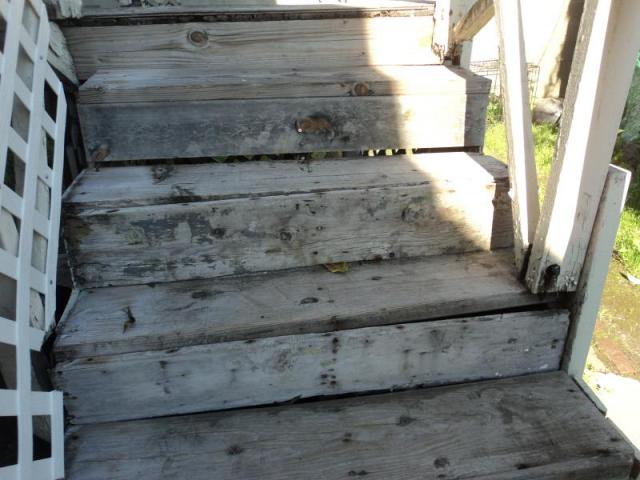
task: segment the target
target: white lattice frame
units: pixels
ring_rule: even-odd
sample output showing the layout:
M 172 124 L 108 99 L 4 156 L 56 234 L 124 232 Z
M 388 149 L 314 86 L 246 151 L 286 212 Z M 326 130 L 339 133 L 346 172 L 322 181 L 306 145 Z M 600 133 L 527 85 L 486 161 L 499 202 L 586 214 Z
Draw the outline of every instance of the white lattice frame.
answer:
M 15 319 L 0 318 L 0 342 L 15 346 L 16 358 L 16 390 L 0 390 L 0 416 L 16 416 L 18 426 L 18 464 L 0 468 L 0 479 L 57 479 L 64 477 L 63 413 L 61 392 L 32 392 L 31 377 L 31 350 L 40 350 L 46 334 L 53 327 L 55 308 L 55 289 L 66 110 L 66 105 L 62 84 L 46 61 L 49 41 L 49 26 L 45 7 L 41 0 L 0 0 L 0 14 L 6 23 L 4 50 L 0 55 L 0 178 L 0 206 L 20 221 L 18 256 L 0 248 L 0 273 L 16 281 Z M 33 461 L 33 415 L 50 415 L 51 441 L 51 458 Z M 8 147 L 25 163 L 23 195 L 21 197 L 4 183 L 4 172 L 7 167 Z M 14 96 L 19 98 L 29 112 L 28 141 L 24 141 L 11 125 Z M 33 231 L 47 240 L 45 269 L 42 273 L 32 265 Z M 31 325 L 30 299 L 32 289 L 44 296 L 44 317 L 38 329 Z M 20 46 L 33 63 L 32 88 L 28 87 L 17 74 L 18 53 Z M 40 179 L 50 190 L 49 217 L 36 210 L 36 194 Z M 23 24 L 23 11 L 27 2 L 38 16 L 37 33 L 35 40 Z M 45 81 L 57 96 L 56 119 L 51 118 L 44 108 L 44 91 Z M 44 130 L 53 141 L 53 168 L 48 167 L 46 143 L 42 142 Z

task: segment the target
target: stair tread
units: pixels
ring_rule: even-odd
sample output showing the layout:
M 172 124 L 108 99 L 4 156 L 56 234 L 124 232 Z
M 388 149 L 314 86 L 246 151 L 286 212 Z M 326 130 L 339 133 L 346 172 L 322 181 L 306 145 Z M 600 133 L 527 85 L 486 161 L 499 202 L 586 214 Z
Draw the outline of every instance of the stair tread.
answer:
M 441 57 L 431 50 L 433 17 L 426 15 L 412 16 L 410 12 L 406 17 L 374 16 L 370 18 L 348 18 L 259 21 L 208 22 L 206 16 L 194 22 L 160 23 L 136 22 L 132 25 L 85 26 L 64 28 L 64 33 L 80 79 L 85 80 L 98 71 L 110 70 L 175 69 L 205 68 L 211 71 L 233 72 L 246 70 L 267 71 L 275 68 L 346 67 L 369 65 L 393 65 L 442 64 Z M 392 34 L 395 42 L 388 41 Z
M 88 480 L 108 478 L 112 480 L 137 479 L 262 479 L 349 479 L 361 476 L 371 479 L 473 478 L 499 480 L 514 479 L 558 479 L 569 478 L 622 480 L 628 478 L 633 461 L 633 451 L 565 373 L 554 372 L 544 374 L 387 394 L 273 407 L 71 427 L 67 435 L 67 478 Z
M 106 168 L 84 174 L 65 199 L 65 238 L 76 282 L 84 288 L 177 281 L 311 266 L 335 262 L 404 258 L 488 250 L 512 245 L 512 227 L 506 166 L 489 157 L 457 153 L 365 158 L 310 162 L 272 161 L 220 164 Z
M 488 94 L 491 81 L 464 68 L 438 65 L 378 65 L 372 66 L 299 68 L 269 69 L 254 71 L 217 72 L 201 68 L 171 69 L 138 69 L 97 71 L 79 89 L 79 101 L 84 104 L 127 103 L 162 101 L 201 101 L 206 100 L 312 97 L 414 95 L 427 95 L 436 92 L 443 94 Z
M 287 160 L 269 160 L 249 162 L 115 167 L 84 170 L 64 199 L 65 206 L 77 209 L 94 208 L 114 208 L 229 199 L 234 198 L 268 196 L 350 189 L 424 185 L 448 186 L 463 183 L 489 184 L 497 182 L 508 183 L 508 172 L 505 164 L 489 156 L 460 152 L 448 152 L 384 157 L 353 157 L 349 158 L 295 161 Z
M 132 20 L 142 18 L 148 19 L 157 17 L 162 18 L 174 15 L 205 15 L 209 16 L 224 15 L 221 19 L 228 20 L 235 19 L 234 14 L 261 14 L 263 19 L 267 14 L 285 14 L 285 19 L 287 14 L 304 13 L 314 13 L 318 15 L 329 13 L 348 15 L 353 12 L 358 12 L 364 15 L 368 13 L 374 15 L 412 14 L 431 15 L 434 11 L 434 1 L 425 0 L 351 0 L 347 3 L 340 0 L 304 0 L 290 1 L 285 4 L 277 4 L 272 0 L 250 0 L 246 1 L 210 0 L 191 0 L 187 6 L 178 5 L 144 6 L 118 5 L 117 1 L 104 1 L 99 5 L 82 5 L 81 23 L 86 24 L 88 20 L 110 20 L 117 19 Z
M 82 291 L 65 320 L 58 328 L 55 353 L 58 360 L 170 348 L 224 341 L 251 339 L 291 334 L 320 332 L 421 320 L 539 304 L 546 299 L 530 294 L 517 278 L 511 250 L 355 264 L 351 264 L 348 273 L 334 274 L 321 267 L 159 284 L 102 288 Z

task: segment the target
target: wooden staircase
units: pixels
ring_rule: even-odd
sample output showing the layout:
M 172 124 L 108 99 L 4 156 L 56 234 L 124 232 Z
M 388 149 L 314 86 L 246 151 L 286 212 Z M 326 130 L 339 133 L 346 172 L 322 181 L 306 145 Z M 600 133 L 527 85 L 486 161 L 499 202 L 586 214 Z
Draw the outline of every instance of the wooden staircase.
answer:
M 507 168 L 481 152 L 489 83 L 463 68 L 444 65 L 431 49 L 433 5 L 415 1 L 410 7 L 306 9 L 272 6 L 267 9 L 195 12 L 166 7 L 104 10 L 64 29 L 82 84 L 78 99 L 89 166 L 64 197 L 64 237 L 78 293 L 59 326 L 54 349 L 56 386 L 64 391 L 68 416 L 67 479 L 330 479 L 349 478 L 627 479 L 631 467 L 632 451 L 560 368 L 570 318 L 562 296 L 532 295 L 521 282 L 513 262 L 513 236 Z

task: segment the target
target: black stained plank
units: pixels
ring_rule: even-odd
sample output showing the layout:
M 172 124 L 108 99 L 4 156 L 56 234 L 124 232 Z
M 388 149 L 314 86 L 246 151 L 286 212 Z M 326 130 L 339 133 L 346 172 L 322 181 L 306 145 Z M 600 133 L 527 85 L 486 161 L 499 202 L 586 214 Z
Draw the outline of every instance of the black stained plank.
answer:
M 68 431 L 66 468 L 68 480 L 190 479 L 243 480 L 344 479 L 365 478 L 369 480 L 467 479 L 500 480 L 627 480 L 633 461 L 633 451 L 564 372 L 552 373 L 407 392 L 266 408 L 74 427 Z
M 96 355 L 107 355 L 235 340 L 244 340 L 300 333 L 311 333 L 396 323 L 535 305 L 545 302 L 545 298 L 532 294 L 518 281 L 510 250 L 351 265 L 347 274 L 332 274 L 323 267 L 207 280 L 199 280 L 152 285 L 83 290 L 64 323 L 59 326 L 55 347 L 56 358 L 60 361 Z

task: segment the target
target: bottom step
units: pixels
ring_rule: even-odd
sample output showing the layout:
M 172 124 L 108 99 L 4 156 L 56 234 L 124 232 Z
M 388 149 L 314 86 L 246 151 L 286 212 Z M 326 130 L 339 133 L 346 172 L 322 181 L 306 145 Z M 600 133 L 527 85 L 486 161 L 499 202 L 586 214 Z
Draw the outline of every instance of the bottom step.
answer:
M 565 373 L 555 372 L 529 376 L 388 394 L 274 407 L 75 427 L 68 432 L 67 480 L 198 479 L 234 480 L 345 479 L 359 478 L 388 480 L 447 479 L 599 479 L 628 479 L 633 459 L 632 450 Z

